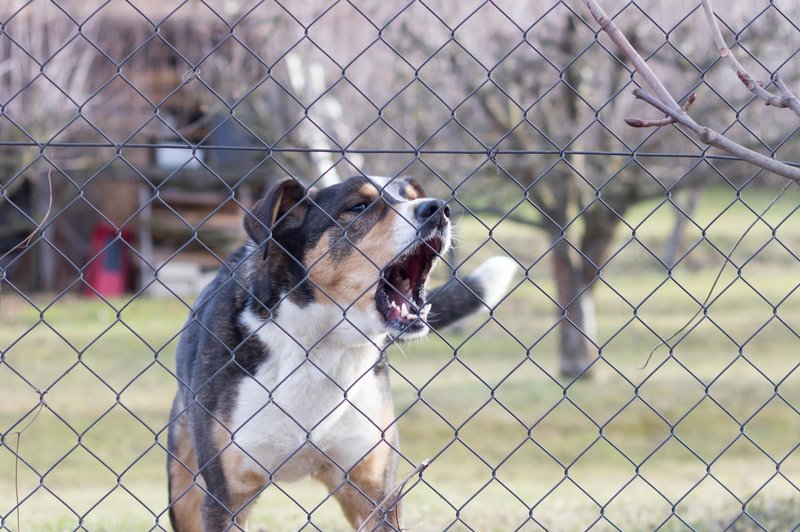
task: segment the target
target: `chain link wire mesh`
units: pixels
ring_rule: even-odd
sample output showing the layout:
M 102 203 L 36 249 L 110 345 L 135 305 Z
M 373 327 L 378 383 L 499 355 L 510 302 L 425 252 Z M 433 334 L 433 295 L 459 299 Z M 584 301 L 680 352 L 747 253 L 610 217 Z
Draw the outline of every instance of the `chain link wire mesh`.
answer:
M 443 258 L 431 284 L 459 283 L 490 255 L 514 260 L 515 278 L 496 305 L 415 343 L 388 347 L 401 478 L 413 472 L 402 492 L 406 526 L 422 530 L 795 529 L 800 525 L 800 409 L 797 187 L 700 145 L 677 128 L 629 129 L 623 118 L 653 114 L 629 94 L 636 82 L 630 68 L 577 2 L 490 1 L 318 2 L 163 0 L 9 0 L 0 4 L 0 296 L 0 530 L 169 530 L 165 468 L 170 402 L 177 386 L 174 351 L 195 297 L 245 236 L 240 221 L 269 186 L 288 177 L 308 186 L 325 187 L 351 175 L 412 176 L 452 208 L 456 250 Z M 699 95 L 691 113 L 738 142 L 785 161 L 796 161 L 797 123 L 784 111 L 766 108 L 743 88 L 719 59 L 697 0 L 659 1 L 608 1 L 606 9 L 676 96 Z M 788 0 L 727 4 L 718 19 L 737 56 L 764 80 L 778 70 L 789 85 L 796 85 L 800 8 Z M 268 482 L 249 521 L 251 529 L 348 529 L 337 503 L 320 484 Z

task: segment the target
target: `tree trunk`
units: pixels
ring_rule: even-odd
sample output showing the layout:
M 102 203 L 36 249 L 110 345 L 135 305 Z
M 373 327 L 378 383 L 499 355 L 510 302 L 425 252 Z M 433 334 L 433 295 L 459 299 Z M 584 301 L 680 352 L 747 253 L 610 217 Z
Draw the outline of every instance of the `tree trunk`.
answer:
M 691 218 L 695 213 L 699 198 L 702 193 L 701 189 L 690 189 L 685 192 L 688 197 L 686 207 L 684 211 L 686 215 L 676 209 L 674 226 L 667 244 L 667 249 L 665 255 L 665 262 L 670 267 L 674 267 L 683 246 L 685 228 L 687 217 Z
M 589 375 L 584 370 L 588 367 L 590 360 L 590 343 L 588 339 L 587 322 L 585 311 L 589 305 L 584 304 L 582 300 L 591 297 L 588 291 L 579 295 L 584 286 L 580 270 L 576 268 L 570 258 L 570 247 L 563 239 L 554 247 L 554 273 L 556 281 L 558 302 L 562 310 L 562 315 L 559 328 L 560 372 L 561 376 L 570 379 L 580 376 L 585 377 Z M 595 321 L 593 316 L 590 321 Z

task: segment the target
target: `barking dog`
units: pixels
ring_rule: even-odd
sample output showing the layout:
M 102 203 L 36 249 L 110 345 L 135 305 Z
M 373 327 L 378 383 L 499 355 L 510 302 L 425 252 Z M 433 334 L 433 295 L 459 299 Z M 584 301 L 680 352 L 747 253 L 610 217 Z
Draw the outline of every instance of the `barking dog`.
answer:
M 247 515 L 259 493 L 273 481 L 292 481 L 311 476 L 323 482 L 338 501 L 354 528 L 390 530 L 401 528 L 400 505 L 394 490 L 398 443 L 384 351 L 389 340 L 417 338 L 497 302 L 511 279 L 511 259 L 491 258 L 466 279 L 438 288 L 426 299 L 425 283 L 437 256 L 447 250 L 451 242 L 450 210 L 442 200 L 426 198 L 421 187 L 411 179 L 355 178 L 323 189 L 306 191 L 293 180 L 282 181 L 257 203 L 244 222 L 250 241 L 233 255 L 198 298 L 177 346 L 177 373 L 180 384 L 172 408 L 168 442 L 170 520 L 178 532 L 244 529 Z

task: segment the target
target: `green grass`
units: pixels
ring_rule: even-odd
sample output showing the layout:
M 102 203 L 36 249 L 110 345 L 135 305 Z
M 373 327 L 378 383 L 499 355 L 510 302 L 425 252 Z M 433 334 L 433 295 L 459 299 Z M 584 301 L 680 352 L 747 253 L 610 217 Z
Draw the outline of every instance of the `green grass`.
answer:
M 707 191 L 696 216 L 702 227 L 690 229 L 687 241 L 691 246 L 705 229 L 707 236 L 674 270 L 671 280 L 643 246 L 662 255 L 673 222 L 668 208 L 643 203 L 625 217 L 636 231 L 621 226 L 596 294 L 600 354 L 591 379 L 570 384 L 556 379 L 557 332 L 548 259 L 539 260 L 549 247 L 541 235 L 509 222 L 480 224 L 465 217 L 458 231 L 462 258 L 481 246 L 490 230 L 497 243 L 482 247 L 464 266 L 465 272 L 503 247 L 531 267 L 530 280 L 520 284 L 495 312 L 496 323 L 484 315 L 472 317 L 446 335 L 392 349 L 393 388 L 405 461 L 401 466 L 401 476 L 427 457 L 435 460 L 406 494 L 406 526 L 439 531 L 459 519 L 455 529 L 508 530 L 523 525 L 530 514 L 548 530 L 574 530 L 588 527 L 604 514 L 597 528 L 648 529 L 668 520 L 673 504 L 684 525 L 675 516 L 665 525 L 667 530 L 717 530 L 735 519 L 745 501 L 751 515 L 767 528 L 788 529 L 800 522 L 800 465 L 800 375 L 796 329 L 800 332 L 800 294 L 795 294 L 798 263 L 790 254 L 800 252 L 800 227 L 794 215 L 775 230 L 783 246 L 771 240 L 772 229 L 759 222 L 734 255 L 741 277 L 728 267 L 706 317 L 686 331 L 671 353 L 662 347 L 645 368 L 644 364 L 659 335 L 670 336 L 694 314 L 706 294 L 722 262 L 718 249 L 729 250 L 753 219 L 753 214 L 726 189 Z M 50 304 L 48 297 L 37 299 L 38 309 L 6 292 L 0 304 L 0 423 L 5 445 L 0 448 L 0 516 L 5 526 L 15 531 L 15 466 L 20 499 L 19 516 L 23 530 L 66 530 L 82 524 L 88 530 L 148 530 L 157 522 L 167 529 L 164 453 L 164 428 L 173 391 L 174 346 L 188 307 L 178 300 L 141 298 L 106 303 L 69 297 Z M 305 482 L 269 487 L 250 521 L 252 530 L 300 529 L 309 517 L 322 530 L 347 530 L 336 503 L 317 484 Z M 776 226 L 800 201 L 794 190 L 766 216 Z M 757 209 L 766 205 L 775 191 L 759 190 L 743 194 L 743 201 Z M 18 464 L 13 457 L 17 431 L 32 419 L 39 401 L 40 389 L 47 405 L 20 438 Z M 736 529 L 758 529 L 743 516 Z M 524 529 L 539 529 L 529 520 Z

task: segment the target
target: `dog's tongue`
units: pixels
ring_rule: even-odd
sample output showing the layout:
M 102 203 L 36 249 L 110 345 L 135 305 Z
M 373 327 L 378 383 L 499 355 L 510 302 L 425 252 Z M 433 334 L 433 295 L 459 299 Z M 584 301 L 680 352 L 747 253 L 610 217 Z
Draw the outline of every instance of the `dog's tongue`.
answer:
M 391 310 L 391 311 L 387 319 L 392 320 L 399 320 L 401 317 L 401 310 L 396 307 Z

